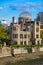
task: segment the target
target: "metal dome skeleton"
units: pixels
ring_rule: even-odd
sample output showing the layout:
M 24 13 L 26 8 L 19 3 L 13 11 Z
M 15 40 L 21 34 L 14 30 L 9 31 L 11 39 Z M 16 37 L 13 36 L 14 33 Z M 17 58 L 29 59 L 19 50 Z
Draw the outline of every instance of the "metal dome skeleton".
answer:
M 31 18 L 31 14 L 29 12 L 25 11 L 26 12 L 21 12 L 19 16 L 19 17 L 23 17 L 30 16 Z

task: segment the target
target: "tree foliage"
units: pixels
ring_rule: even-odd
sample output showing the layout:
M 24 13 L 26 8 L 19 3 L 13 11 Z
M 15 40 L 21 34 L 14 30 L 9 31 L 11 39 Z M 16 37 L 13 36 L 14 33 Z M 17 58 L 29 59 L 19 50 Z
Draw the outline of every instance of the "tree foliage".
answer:
M 4 42 L 5 41 L 10 39 L 10 37 L 8 29 L 4 28 L 0 23 L 0 40 Z
M 40 32 L 40 36 L 43 40 L 43 30 L 41 30 Z
M 0 25 L 0 38 L 2 38 L 6 39 L 4 38 L 9 39 L 8 32 L 8 30 L 4 29 L 2 25 Z

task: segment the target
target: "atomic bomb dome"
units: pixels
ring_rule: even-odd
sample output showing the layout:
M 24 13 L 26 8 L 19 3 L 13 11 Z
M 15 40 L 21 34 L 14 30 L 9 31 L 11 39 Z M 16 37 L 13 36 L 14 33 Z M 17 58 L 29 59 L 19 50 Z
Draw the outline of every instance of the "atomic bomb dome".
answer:
M 31 14 L 29 12 L 25 11 L 26 12 L 21 12 L 19 16 L 20 17 L 26 17 L 30 16 L 31 18 Z
M 30 13 L 26 11 L 21 13 L 20 12 L 19 19 L 19 24 L 21 22 L 28 21 L 32 21 L 32 18 Z

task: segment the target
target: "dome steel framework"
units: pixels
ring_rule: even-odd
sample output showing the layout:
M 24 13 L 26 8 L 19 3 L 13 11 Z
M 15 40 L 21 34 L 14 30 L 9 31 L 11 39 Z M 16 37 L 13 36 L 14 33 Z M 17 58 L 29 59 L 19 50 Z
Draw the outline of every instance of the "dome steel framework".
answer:
M 31 18 L 31 14 L 29 12 L 25 11 L 26 12 L 21 12 L 19 16 L 19 17 L 23 17 L 30 16 Z

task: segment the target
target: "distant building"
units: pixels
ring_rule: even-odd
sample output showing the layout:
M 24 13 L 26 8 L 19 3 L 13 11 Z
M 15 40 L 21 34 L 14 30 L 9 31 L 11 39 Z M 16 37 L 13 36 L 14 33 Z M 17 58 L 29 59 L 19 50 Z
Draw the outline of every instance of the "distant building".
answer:
M 9 22 L 5 20 L 1 20 L 1 24 L 5 24 L 9 26 L 11 24 Z
M 41 44 L 42 39 L 40 37 L 40 22 L 38 21 L 32 21 L 32 20 L 31 16 L 27 15 L 29 16 L 19 16 L 18 20 L 18 24 L 17 21 L 15 24 L 15 17 L 13 17 L 13 21 L 12 22 L 14 23 L 11 23 L 10 27 L 11 25 L 11 43 L 16 45 L 17 44 L 26 45 L 37 44 Z
M 37 16 L 37 21 L 41 21 L 39 22 L 43 23 L 43 12 L 39 12 Z
M 10 24 L 10 23 L 5 20 L 0 20 L 0 25 L 1 23 L 3 27 L 6 28 L 11 25 Z
M 0 19 L 0 23 L 1 25 L 1 21 Z
M 40 35 L 42 31 L 43 33 L 43 12 L 39 12 L 37 16 L 36 21 L 40 22 Z M 43 37 L 42 39 L 42 44 L 43 42 Z

